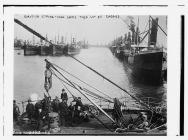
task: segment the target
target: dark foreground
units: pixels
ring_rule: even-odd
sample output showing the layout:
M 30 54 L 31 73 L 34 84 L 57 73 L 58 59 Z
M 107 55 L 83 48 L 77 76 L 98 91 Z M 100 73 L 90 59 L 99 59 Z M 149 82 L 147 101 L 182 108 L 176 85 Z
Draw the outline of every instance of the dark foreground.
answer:
M 75 124 L 71 126 L 70 125 L 66 126 L 60 126 L 58 131 L 52 131 L 49 129 L 44 130 L 46 131 L 37 131 L 37 130 L 32 128 L 29 123 L 24 123 L 22 122 L 21 124 L 17 123 L 14 123 L 14 135 L 133 135 L 131 136 L 138 135 L 145 135 L 149 136 L 153 135 L 160 136 L 165 136 L 166 134 L 166 128 L 162 127 L 158 128 L 159 129 L 152 128 L 145 130 L 147 129 L 133 129 L 127 130 L 123 132 L 115 132 L 116 128 L 113 124 L 107 117 L 102 114 L 98 114 L 100 115 L 96 118 L 91 116 L 88 122 L 84 122 L 84 121 L 78 124 Z M 132 118 L 132 120 L 136 120 L 138 118 L 138 114 L 133 112 L 132 113 L 124 114 L 124 119 L 125 117 L 128 123 Z M 102 124 L 98 121 L 100 120 L 103 124 Z

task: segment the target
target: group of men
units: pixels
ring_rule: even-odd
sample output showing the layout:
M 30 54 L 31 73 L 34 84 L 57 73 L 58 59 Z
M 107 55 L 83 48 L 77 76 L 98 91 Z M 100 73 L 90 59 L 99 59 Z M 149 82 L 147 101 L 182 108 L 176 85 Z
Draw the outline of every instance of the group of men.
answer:
M 43 100 L 38 101 L 36 104 L 33 104 L 31 100 L 29 98 L 26 108 L 26 113 L 29 120 L 37 120 L 39 125 L 39 127 L 45 123 L 45 122 L 48 118 L 48 113 L 51 112 L 55 112 L 59 114 L 59 122 L 61 126 L 71 125 L 80 121 L 80 115 L 81 113 L 84 109 L 84 105 L 82 104 L 81 97 L 73 97 L 73 101 L 70 102 L 70 105 L 68 105 L 68 96 L 65 90 L 63 88 L 62 91 L 60 99 L 56 96 L 51 102 L 51 98 L 48 97 L 43 99 Z M 19 109 L 20 108 L 16 105 L 16 101 L 14 101 L 14 120 L 17 121 L 20 114 Z

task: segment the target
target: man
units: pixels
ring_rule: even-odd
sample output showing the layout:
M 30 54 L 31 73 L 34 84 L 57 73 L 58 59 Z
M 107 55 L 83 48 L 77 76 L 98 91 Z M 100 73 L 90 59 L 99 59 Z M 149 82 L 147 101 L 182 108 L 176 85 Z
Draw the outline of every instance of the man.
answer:
M 68 106 L 66 102 L 66 100 L 62 100 L 60 104 L 59 104 L 60 118 L 60 124 L 64 126 L 65 126 L 68 120 L 68 117 L 72 118 L 70 117 L 72 116 L 68 116 Z
M 57 96 L 56 96 L 52 103 L 52 106 L 53 112 L 57 112 L 58 114 L 59 110 L 59 100 Z
M 26 112 L 28 116 L 29 120 L 30 119 L 34 117 L 35 109 L 33 104 L 32 104 L 30 99 L 29 98 L 28 103 L 26 107 Z
M 140 114 L 141 122 L 138 126 L 139 129 L 147 129 L 147 128 L 149 125 L 147 117 L 147 115 L 143 112 L 140 113 L 141 115 Z
M 61 99 L 66 101 L 66 104 L 68 100 L 68 96 L 64 89 L 62 89 L 61 98 Z
M 18 118 L 20 114 L 20 112 L 19 108 L 16 103 L 16 100 L 14 100 L 13 103 L 13 119 L 14 121 L 18 121 Z
M 75 108 L 74 111 L 74 117 L 73 118 L 74 122 L 78 123 L 77 124 L 81 123 L 81 113 L 83 110 L 83 104 L 81 100 L 81 97 L 80 97 L 73 99 L 77 102 L 76 103 L 74 107 Z
M 122 105 L 118 99 L 116 98 L 114 98 L 114 105 L 112 113 L 113 118 L 116 122 L 117 124 L 121 125 L 121 120 L 123 117 L 122 110 L 121 109 L 121 105 Z
M 81 111 L 83 108 L 83 104 L 81 100 L 81 97 L 78 97 L 76 101 L 75 109 Z
M 37 121 L 39 118 L 40 111 L 42 108 L 42 102 L 41 101 L 37 101 L 37 102 L 34 106 L 35 114 L 34 112 L 35 115 L 34 116 Z

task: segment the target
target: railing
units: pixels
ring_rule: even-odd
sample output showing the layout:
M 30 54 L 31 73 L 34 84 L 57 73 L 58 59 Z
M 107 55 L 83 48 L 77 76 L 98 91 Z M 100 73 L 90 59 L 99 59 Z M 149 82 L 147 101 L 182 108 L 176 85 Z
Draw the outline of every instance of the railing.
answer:
M 136 110 L 145 109 L 145 107 L 141 106 L 140 103 L 135 100 L 131 98 L 125 97 L 123 97 L 119 99 L 121 101 L 122 105 L 122 109 L 125 110 Z M 159 100 L 159 99 L 152 97 L 141 97 L 140 99 L 149 106 L 157 109 L 154 110 L 159 110 L 160 112 L 161 108 L 166 108 L 166 104 L 162 104 Z M 105 102 L 101 99 L 98 99 L 98 100 L 94 102 L 96 103 L 102 108 L 109 109 L 113 109 L 113 105 L 115 104 L 109 102 Z M 21 102 L 17 102 L 19 108 L 23 108 L 19 111 L 22 113 L 24 113 L 26 108 L 26 106 L 28 102 L 29 101 L 19 101 Z M 73 97 L 68 97 L 68 102 L 69 104 L 72 100 L 73 102 Z M 31 101 L 33 102 L 42 101 L 40 100 L 33 100 L 35 101 Z M 82 101 L 85 102 L 84 98 Z M 85 104 L 90 104 L 89 102 Z M 50 100 L 53 101 L 53 99 Z M 57 98 L 60 99 L 62 98 Z

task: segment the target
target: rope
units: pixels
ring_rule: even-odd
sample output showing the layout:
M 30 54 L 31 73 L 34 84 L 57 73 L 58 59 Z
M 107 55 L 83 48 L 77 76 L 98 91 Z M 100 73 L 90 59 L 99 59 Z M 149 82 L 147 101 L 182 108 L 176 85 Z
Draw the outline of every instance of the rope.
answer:
M 121 87 L 109 79 L 107 78 L 106 77 L 95 70 L 81 62 L 81 61 L 70 55 L 69 56 L 81 64 L 94 72 L 109 82 L 117 87 L 125 92 L 130 96 L 141 104 L 143 105 L 150 110 L 152 109 L 150 108 L 149 108 L 147 104 L 146 104 L 140 100 L 136 98 L 136 97 L 131 94 L 126 90 Z
M 85 88 L 82 88 L 80 85 L 76 83 L 71 81 L 71 82 L 77 86 L 83 91 L 86 93 L 89 93 L 86 95 L 90 95 L 89 96 L 94 98 L 97 99 L 103 99 L 103 101 L 110 103 L 114 103 L 114 102 L 103 97 Z M 63 82 L 71 87 L 75 89 L 75 87 L 74 87 L 62 79 L 54 73 L 53 74 L 62 82 Z M 122 106 L 124 106 L 123 103 Z M 95 97 L 96 96 L 98 97 Z
M 115 132 L 112 130 L 107 126 L 96 116 L 90 111 L 89 111 L 93 117 L 97 119 L 103 126 L 111 132 Z
M 145 27 L 144 32 L 140 33 L 139 35 L 143 34 L 144 33 L 149 31 L 147 30 L 146 32 L 147 25 L 148 27 L 149 22 L 148 21 Z
M 103 99 L 103 101 L 110 102 L 110 103 L 114 103 L 111 100 L 109 100 L 85 88 L 83 88 L 80 85 L 77 84 L 76 83 L 72 82 L 74 84 L 79 87 L 81 90 L 86 92 L 90 94 L 93 94 L 93 96 L 92 96 L 93 97 L 93 96 L 97 96 L 99 98 Z M 63 80 L 59 77 L 54 72 L 53 73 L 61 81 L 72 87 L 72 88 L 76 89 L 71 85 L 70 84 Z M 73 97 L 74 95 L 71 94 Z M 71 93 L 70 91 L 69 91 Z M 95 97 L 96 98 L 96 97 Z
M 127 122 L 124 117 L 120 107 L 122 106 L 117 106 L 117 102 L 115 102 L 114 105 L 115 112 L 117 113 L 118 117 L 122 123 L 123 124 L 127 123 Z
M 149 132 L 155 130 L 166 125 L 166 123 L 164 124 L 159 126 L 153 129 L 146 131 Z
M 166 36 L 167 36 L 167 34 L 157 22 L 150 16 L 149 16 L 157 25 Z
M 87 97 L 89 96 L 87 96 L 80 91 L 74 84 L 61 73 L 53 66 L 50 62 L 47 62 L 49 61 L 45 59 L 46 63 L 47 63 L 51 64 L 51 67 L 56 71 L 66 80 L 79 92 L 87 99 L 94 105 L 102 112 L 106 115 L 104 116 L 107 116 L 114 124 L 115 122 L 105 111 L 96 104 L 89 98 Z
M 76 97 L 69 91 L 71 90 L 68 90 L 68 89 L 64 84 L 65 83 L 70 86 L 71 87 L 75 89 L 74 87 L 66 82 L 60 78 L 54 73 L 53 73 L 60 81 L 63 85 L 64 86 L 72 96 L 74 98 Z M 87 95 L 92 97 L 96 99 L 98 99 L 98 98 L 87 93 L 86 92 Z M 63 82 L 64 82 L 64 83 L 63 83 Z
M 64 84 L 62 81 L 62 83 L 63 85 L 72 96 L 74 98 L 75 97 L 70 91 Z M 60 81 L 60 79 L 55 73 L 52 69 L 49 70 L 51 70 L 53 75 L 55 75 Z
M 71 93 L 70 90 L 68 90 L 68 88 L 64 85 L 64 83 L 75 89 L 72 85 L 69 84 L 70 84 L 58 77 L 55 73 L 53 73 L 55 77 L 56 76 L 56 78 L 58 78 L 63 85 L 73 97 L 74 98 L 76 97 Z M 90 94 L 89 94 L 86 92 L 86 93 L 88 96 L 95 98 L 95 99 L 100 99 Z M 63 83 L 63 82 L 65 82 Z
M 94 87 L 85 82 L 74 75 L 70 73 L 64 69 L 53 63 L 50 64 L 52 64 L 60 69 L 70 75 L 83 83 L 92 88 L 96 90 L 109 98 L 112 99 L 111 97 L 101 91 Z

